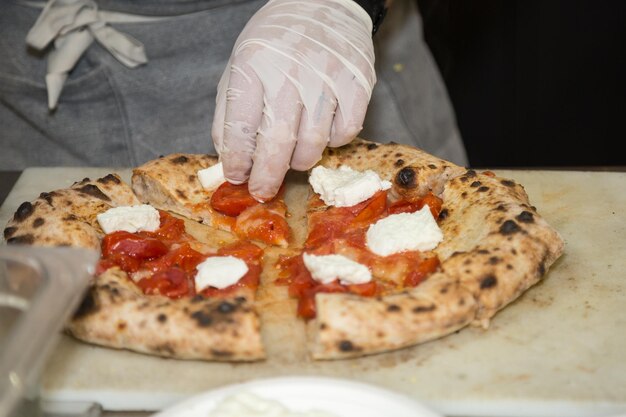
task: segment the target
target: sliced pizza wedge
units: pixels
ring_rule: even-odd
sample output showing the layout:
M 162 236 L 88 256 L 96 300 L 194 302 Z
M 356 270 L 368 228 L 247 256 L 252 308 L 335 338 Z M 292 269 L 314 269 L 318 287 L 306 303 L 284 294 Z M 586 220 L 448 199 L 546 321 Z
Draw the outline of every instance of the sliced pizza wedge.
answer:
M 369 268 L 379 289 L 372 297 L 349 289 L 321 289 L 314 293 L 314 320 L 310 321 L 310 349 L 314 359 L 337 359 L 387 351 L 413 345 L 449 334 L 469 324 L 486 326 L 493 315 L 538 281 L 563 251 L 563 241 L 557 232 L 546 223 L 529 203 L 523 188 L 512 181 L 460 167 L 411 147 L 394 144 L 384 145 L 357 139 L 350 144 L 336 149 L 327 149 L 318 166 L 334 169 L 371 170 L 392 184 L 385 197 L 377 195 L 352 207 L 330 207 L 314 195 L 309 204 L 309 236 L 304 251 L 321 251 L 343 255 Z M 398 221 L 409 217 L 394 217 L 395 226 L 379 236 L 378 248 L 369 241 L 363 244 L 363 231 L 354 225 L 361 212 L 366 218 L 378 212 L 367 224 L 366 238 L 373 225 L 397 213 L 417 213 L 425 198 L 430 208 L 442 204 L 432 213 L 442 234 L 442 240 L 431 249 L 412 254 L 410 249 L 397 251 L 398 243 L 419 233 L 408 224 L 405 231 Z M 345 217 L 334 226 L 334 219 L 342 210 Z M 288 271 L 290 285 L 298 280 Z M 346 216 L 346 212 L 357 212 L 356 217 Z M 292 268 L 306 276 L 307 270 Z M 409 265 L 410 258 L 419 260 Z M 379 251 L 383 256 L 376 256 L 373 252 Z M 421 279 L 413 279 L 415 272 Z
M 261 271 L 263 250 L 254 244 L 243 241 L 220 245 L 196 239 L 186 232 L 184 221 L 168 213 L 140 203 L 134 196 L 130 187 L 117 176 L 110 175 L 94 181 L 86 179 L 69 188 L 44 193 L 35 201 L 22 204 L 4 231 L 8 243 L 53 246 L 73 246 L 100 250 L 102 255 L 92 284 L 79 310 L 67 326 L 67 332 L 86 342 L 173 358 L 227 361 L 249 361 L 262 359 L 264 355 L 258 315 L 253 307 Z
M 271 201 L 266 203 L 259 203 L 248 192 L 247 184 L 235 185 L 225 182 L 216 156 L 195 154 L 172 154 L 149 162 L 133 170 L 132 183 L 133 190 L 140 200 L 160 209 L 167 210 L 221 229 L 234 232 L 241 238 L 255 240 L 266 244 L 285 247 L 289 244 L 290 230 L 286 220 L 287 210 L 281 193 Z

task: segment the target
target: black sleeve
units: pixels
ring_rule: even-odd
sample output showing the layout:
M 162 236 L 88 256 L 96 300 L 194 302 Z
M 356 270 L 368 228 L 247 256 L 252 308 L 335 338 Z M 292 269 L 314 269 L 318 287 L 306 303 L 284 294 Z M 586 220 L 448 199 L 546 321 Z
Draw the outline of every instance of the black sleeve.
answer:
M 377 31 L 385 15 L 387 10 L 385 6 L 385 0 L 353 0 L 358 4 L 366 11 L 371 18 L 373 23 L 373 34 Z

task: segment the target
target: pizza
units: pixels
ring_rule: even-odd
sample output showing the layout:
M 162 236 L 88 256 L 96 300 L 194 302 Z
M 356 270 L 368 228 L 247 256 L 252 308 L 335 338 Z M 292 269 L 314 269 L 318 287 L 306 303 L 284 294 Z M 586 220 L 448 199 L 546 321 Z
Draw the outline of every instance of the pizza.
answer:
M 82 303 L 66 327 L 68 333 L 88 343 L 172 358 L 224 361 L 257 361 L 265 357 L 257 294 L 269 287 L 286 292 L 293 300 L 299 320 L 306 321 L 308 336 L 305 342 L 314 360 L 339 359 L 392 351 L 448 335 L 468 325 L 487 327 L 493 316 L 540 280 L 563 252 L 563 240 L 530 203 L 523 187 L 512 180 L 458 166 L 412 147 L 393 143 L 383 144 L 357 139 L 344 147 L 327 149 L 321 161 L 308 173 L 309 195 L 288 207 L 283 197 L 292 185 L 287 181 L 275 199 L 262 203 L 252 199 L 245 185 L 233 185 L 225 182 L 217 156 L 178 154 L 164 156 L 134 169 L 130 186 L 114 173 L 95 180 L 86 178 L 65 189 L 44 192 L 34 201 L 22 203 L 3 231 L 7 243 L 52 246 L 73 246 L 98 250 L 102 254 L 92 283 Z M 289 221 L 292 211 L 302 212 L 306 229 L 299 240 Z

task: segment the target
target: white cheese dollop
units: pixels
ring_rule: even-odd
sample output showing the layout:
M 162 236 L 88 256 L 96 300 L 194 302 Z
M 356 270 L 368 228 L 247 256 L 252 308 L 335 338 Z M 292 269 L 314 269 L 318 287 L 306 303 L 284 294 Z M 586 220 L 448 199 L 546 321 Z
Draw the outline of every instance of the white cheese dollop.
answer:
M 422 209 L 413 213 L 403 213 L 391 215 L 382 219 L 370 226 L 366 234 L 366 243 L 368 248 L 374 253 L 381 256 L 387 256 L 396 253 L 409 250 L 416 250 L 425 251 L 434 249 L 443 239 L 443 234 L 432 215 L 429 208 L 426 204 Z
M 199 180 L 203 188 L 206 189 L 211 190 L 216 188 L 226 181 L 224 175 L 222 161 L 210 167 L 199 171 L 198 170 L 197 175 Z
M 303 256 L 304 263 L 313 278 L 320 283 L 327 284 L 339 278 L 340 283 L 345 285 L 365 283 L 371 281 L 372 277 L 370 270 L 364 265 L 354 261 L 344 256 L 335 254 L 329 255 L 315 255 L 304 253 Z
M 118 231 L 126 231 L 131 233 L 135 233 L 139 231 L 154 231 L 158 229 L 160 225 L 160 216 L 158 210 L 149 205 L 143 204 L 132 206 L 123 206 L 112 208 L 102 213 L 97 215 L 97 220 L 101 228 L 106 234 Z
M 195 279 L 195 286 L 197 292 L 201 291 L 208 287 L 212 287 L 222 289 L 234 284 L 238 282 L 248 271 L 248 267 L 244 261 L 234 256 L 217 256 L 210 257 L 196 266 L 197 272 Z
M 363 172 L 356 171 L 346 166 L 342 165 L 337 169 L 331 169 L 320 166 L 315 167 L 311 172 L 309 178 L 309 182 L 315 192 L 319 194 L 325 204 L 340 207 L 347 207 L 355 205 L 370 198 L 379 190 L 388 190 L 391 186 L 391 182 L 383 180 L 372 170 L 367 170 Z
M 335 415 L 327 412 L 317 410 L 299 411 L 292 411 L 276 400 L 266 399 L 249 392 L 241 392 L 226 397 L 220 401 L 214 409 L 210 413 L 207 417 L 335 417 Z

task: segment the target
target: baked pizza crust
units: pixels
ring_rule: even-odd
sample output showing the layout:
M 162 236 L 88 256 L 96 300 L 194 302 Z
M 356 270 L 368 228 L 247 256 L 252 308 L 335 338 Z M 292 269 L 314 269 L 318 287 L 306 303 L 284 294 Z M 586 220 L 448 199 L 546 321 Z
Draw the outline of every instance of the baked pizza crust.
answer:
M 251 295 L 220 299 L 198 297 L 175 300 L 159 296 L 145 296 L 126 273 L 117 268 L 112 268 L 95 277 L 78 311 L 65 329 L 75 337 L 89 343 L 179 359 L 198 359 L 222 361 L 252 361 L 264 358 L 258 314 L 254 308 Z M 113 207 L 140 204 L 130 187 L 116 175 L 111 174 L 96 180 L 85 179 L 67 188 L 41 194 L 34 202 L 23 202 L 5 228 L 4 235 L 8 244 L 25 244 L 43 246 L 70 246 L 100 250 L 100 242 L 104 235 L 96 219 L 97 215 Z M 207 241 L 205 249 L 212 249 L 215 242 Z
M 336 149 L 327 149 L 320 164 L 330 168 L 345 165 L 357 170 L 372 169 L 384 179 L 392 181 L 392 194 L 406 198 L 420 197 L 430 191 L 444 200 L 439 222 L 445 239 L 435 250 L 442 262 L 440 271 L 415 288 L 378 298 L 364 298 L 344 293 L 320 294 L 316 296 L 317 319 L 310 324 L 310 352 L 315 359 L 337 359 L 387 351 L 417 344 L 449 334 L 469 324 L 487 326 L 490 318 L 541 279 L 563 250 L 563 240 L 530 205 L 524 188 L 510 180 L 481 174 L 439 159 L 411 147 L 391 143 L 384 145 L 357 139 L 350 144 Z
M 172 299 L 161 296 L 145 296 L 120 268 L 111 268 L 96 278 L 95 282 L 67 327 L 68 332 L 77 338 L 94 344 L 115 348 L 123 348 L 147 354 L 180 359 L 196 359 L 220 361 L 251 361 L 263 359 L 265 355 L 261 340 L 259 318 L 251 302 L 244 297 L 216 298 L 211 299 L 200 296 L 190 298 Z
M 212 193 L 203 188 L 197 176 L 198 171 L 214 165 L 219 161 L 216 156 L 200 154 L 183 154 L 179 153 L 166 156 L 150 161 L 139 167 L 134 169 L 131 182 L 133 191 L 140 200 L 159 209 L 171 211 L 186 217 L 209 225 L 213 225 L 214 215 L 209 204 Z

